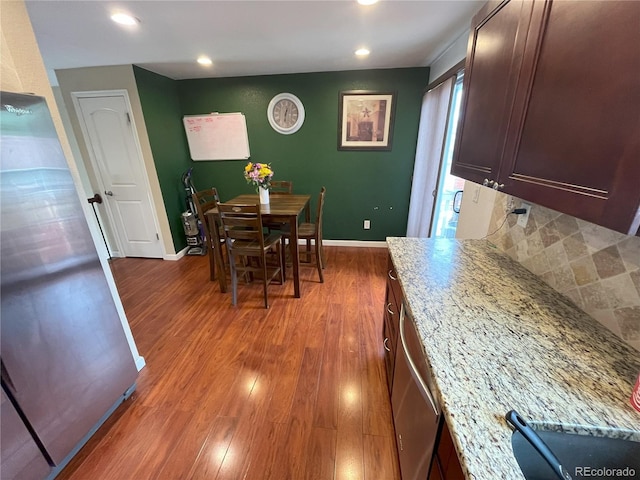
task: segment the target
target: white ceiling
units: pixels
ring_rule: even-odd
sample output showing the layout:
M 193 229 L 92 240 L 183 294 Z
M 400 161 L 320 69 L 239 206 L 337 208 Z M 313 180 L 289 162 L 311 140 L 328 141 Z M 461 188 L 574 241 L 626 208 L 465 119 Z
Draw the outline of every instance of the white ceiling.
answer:
M 25 0 L 43 59 L 53 84 L 57 84 L 52 72 L 57 69 L 112 65 L 133 64 L 174 79 L 245 76 L 253 75 L 428 66 L 455 40 L 469 28 L 471 18 L 485 0 L 385 0 L 371 6 L 361 6 L 353 0 L 292 0 L 286 1 L 210 0 L 206 1 L 176 0 L 121 1 L 86 0 Z M 108 18 L 115 11 L 125 11 L 141 20 L 137 27 L 121 27 Z M 372 50 L 369 58 L 361 59 L 354 57 L 354 51 L 363 45 Z M 214 64 L 206 69 L 194 61 L 201 55 L 208 55 Z

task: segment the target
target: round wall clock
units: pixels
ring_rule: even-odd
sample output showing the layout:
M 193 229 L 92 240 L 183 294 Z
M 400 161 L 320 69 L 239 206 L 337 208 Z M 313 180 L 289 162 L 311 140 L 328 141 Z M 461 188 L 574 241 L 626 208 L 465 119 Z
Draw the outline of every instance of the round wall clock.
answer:
M 282 134 L 290 134 L 294 133 L 300 129 L 305 119 L 305 112 L 303 104 L 295 95 L 288 93 L 281 93 L 273 97 L 268 106 L 267 111 L 267 115 L 269 122 L 273 129 Z

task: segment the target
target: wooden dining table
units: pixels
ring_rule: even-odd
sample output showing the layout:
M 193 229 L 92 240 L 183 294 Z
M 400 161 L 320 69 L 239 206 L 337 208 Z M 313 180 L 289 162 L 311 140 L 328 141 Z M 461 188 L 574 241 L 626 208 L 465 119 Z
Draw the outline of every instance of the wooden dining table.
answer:
M 288 224 L 291 234 L 291 238 L 289 247 L 292 260 L 294 289 L 294 298 L 300 298 L 299 257 L 298 219 L 304 211 L 304 222 L 310 222 L 310 195 L 286 194 L 271 194 L 269 204 L 260 204 L 261 215 L 265 224 L 279 223 Z M 218 270 L 217 278 L 222 292 L 227 292 L 227 285 L 223 259 L 220 247 L 220 235 L 217 218 L 218 213 L 216 208 L 205 211 L 210 232 L 213 239 L 213 252 Z M 254 205 L 259 204 L 259 194 L 243 194 L 223 203 L 230 204 Z

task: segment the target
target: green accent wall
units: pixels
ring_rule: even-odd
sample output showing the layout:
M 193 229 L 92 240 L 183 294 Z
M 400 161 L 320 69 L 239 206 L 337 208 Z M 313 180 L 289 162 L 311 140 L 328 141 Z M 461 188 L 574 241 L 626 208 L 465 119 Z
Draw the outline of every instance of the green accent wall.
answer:
M 205 79 L 174 81 L 135 67 L 135 74 L 156 166 L 177 251 L 187 245 L 176 205 L 184 205 L 184 195 L 180 180 L 182 174 L 192 165 L 194 185 L 199 189 L 216 186 L 223 201 L 254 190 L 243 178 L 244 160 L 191 162 L 181 116 L 214 112 L 242 112 L 246 117 L 252 162 L 270 163 L 275 173 L 274 179 L 292 180 L 295 193 L 307 193 L 313 195 L 312 212 L 316 209 L 317 196 L 322 186 L 327 188 L 324 215 L 324 239 L 363 240 L 383 240 L 388 236 L 405 236 L 413 167 L 423 92 L 428 83 L 429 67 Z M 337 150 L 339 93 L 346 90 L 395 91 L 396 95 L 392 151 L 341 151 Z M 269 100 L 282 91 L 292 93 L 302 100 L 305 110 L 305 122 L 299 131 L 291 135 L 282 135 L 273 130 L 267 120 L 266 112 Z M 371 230 L 363 230 L 364 219 L 371 220 Z
M 133 68 L 150 144 L 176 253 L 187 246 L 181 219 L 181 215 L 186 209 L 186 193 L 181 180 L 182 174 L 188 170 L 194 162 L 190 160 L 187 141 L 182 124 L 182 117 L 176 81 L 134 66 Z

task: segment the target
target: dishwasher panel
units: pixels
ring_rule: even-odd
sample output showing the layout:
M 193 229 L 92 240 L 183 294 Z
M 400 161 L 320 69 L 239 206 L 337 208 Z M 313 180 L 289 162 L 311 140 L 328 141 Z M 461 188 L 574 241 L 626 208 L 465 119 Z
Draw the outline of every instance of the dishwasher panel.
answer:
M 428 476 L 441 417 L 437 401 L 428 386 L 431 380 L 421 343 L 414 322 L 402 304 L 400 319 L 400 332 L 392 392 L 392 405 L 402 480 L 425 480 Z

